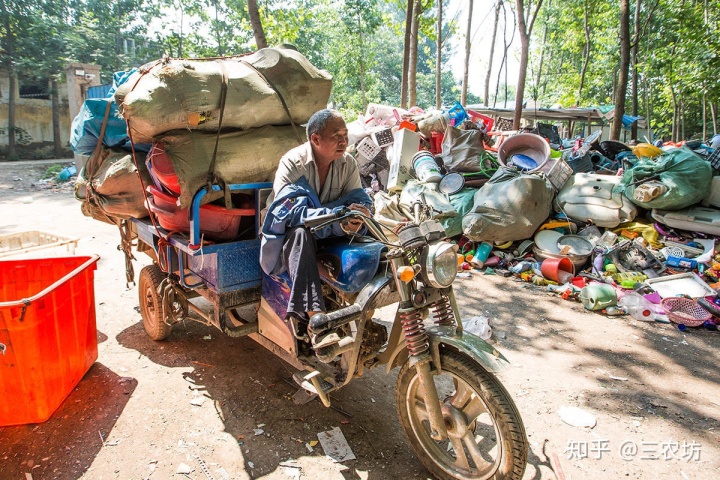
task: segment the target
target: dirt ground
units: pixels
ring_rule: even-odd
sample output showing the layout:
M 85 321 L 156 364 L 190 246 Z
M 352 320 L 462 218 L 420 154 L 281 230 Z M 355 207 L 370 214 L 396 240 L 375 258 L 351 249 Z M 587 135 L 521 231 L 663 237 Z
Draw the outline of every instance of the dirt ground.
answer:
M 0 428 L 0 479 L 256 479 L 377 479 L 426 478 L 430 476 L 413 454 L 396 417 L 394 387 L 397 372 L 374 370 L 333 395 L 333 409 L 326 409 L 318 400 L 296 406 L 291 399 L 298 389 L 288 382 L 294 370 L 250 339 L 230 339 L 217 330 L 192 322 L 176 327 L 167 342 L 153 342 L 143 331 L 135 286 L 126 287 L 124 262 L 116 228 L 83 216 L 69 186 L 59 188 L 37 182 L 52 162 L 0 163 L 0 235 L 29 230 L 45 230 L 79 238 L 77 255 L 100 254 L 95 280 L 99 359 L 49 420 L 45 423 Z M 578 303 L 561 299 L 540 287 L 476 271 L 456 281 L 459 305 L 465 318 L 481 314 L 491 318 L 492 341 L 513 364 L 499 376 L 521 411 L 530 444 L 525 479 L 720 479 L 720 371 L 718 367 L 718 333 L 696 328 L 682 333 L 669 324 L 637 322 L 630 317 L 608 317 L 587 311 Z M 357 459 L 336 464 L 325 456 L 316 434 L 339 426 Z M 564 423 L 558 412 L 564 407 L 577 407 L 596 417 L 594 429 Z M 138 253 L 134 277 L 149 260 Z M 5 398 L 3 402 L 23 402 L 23 398 Z

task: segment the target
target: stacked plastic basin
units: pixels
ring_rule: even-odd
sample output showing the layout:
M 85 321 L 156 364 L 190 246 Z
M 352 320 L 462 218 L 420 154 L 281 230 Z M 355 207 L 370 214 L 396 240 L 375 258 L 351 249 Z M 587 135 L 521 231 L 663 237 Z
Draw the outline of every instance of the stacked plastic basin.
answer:
M 188 209 L 178 207 L 178 197 L 180 193 L 180 182 L 174 170 L 172 162 L 164 147 L 163 142 L 155 142 L 147 158 L 149 172 L 154 184 L 148 187 L 148 209 L 155 215 L 160 226 L 168 231 L 186 233 L 190 232 L 190 218 Z M 224 205 L 206 204 L 201 206 L 199 216 L 200 233 L 209 240 L 225 241 L 231 240 L 239 236 L 242 219 L 246 217 L 254 218 L 255 210 L 252 206 L 252 202 L 248 200 L 247 205 L 243 205 L 239 208 L 226 209 Z

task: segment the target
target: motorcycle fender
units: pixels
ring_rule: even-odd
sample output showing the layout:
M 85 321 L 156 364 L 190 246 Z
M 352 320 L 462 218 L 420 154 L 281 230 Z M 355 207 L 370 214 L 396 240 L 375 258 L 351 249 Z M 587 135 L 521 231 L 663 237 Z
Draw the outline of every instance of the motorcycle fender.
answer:
M 500 372 L 508 368 L 511 363 L 496 349 L 478 336 L 466 332 L 458 333 L 454 327 L 441 327 L 435 326 L 427 329 L 429 339 L 430 353 L 433 359 L 433 363 L 441 369 L 440 362 L 440 345 L 448 346 L 470 357 L 488 371 L 494 373 Z M 408 353 L 403 339 L 395 348 L 387 365 L 388 374 L 395 366 L 402 365 L 408 357 Z

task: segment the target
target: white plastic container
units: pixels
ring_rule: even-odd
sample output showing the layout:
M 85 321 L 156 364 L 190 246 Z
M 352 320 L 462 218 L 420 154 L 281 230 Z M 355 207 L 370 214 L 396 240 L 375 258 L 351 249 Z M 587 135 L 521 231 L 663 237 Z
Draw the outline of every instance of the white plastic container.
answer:
M 618 306 L 624 308 L 628 314 L 632 316 L 637 320 L 651 322 L 655 320 L 655 308 L 653 304 L 640 295 L 634 292 L 623 295 L 618 301 Z
M 716 176 L 712 178 L 710 192 L 706 198 L 702 200 L 701 204 L 706 207 L 711 206 L 720 207 L 720 176 Z
M 442 175 L 433 155 L 428 151 L 418 151 L 413 158 L 413 166 L 416 178 L 420 181 L 426 183 L 437 183 L 442 179 Z
M 398 192 L 402 190 L 407 181 L 413 178 L 411 174 L 413 158 L 418 151 L 420 146 L 420 135 L 408 129 L 402 128 L 395 134 L 393 146 L 388 147 L 387 151 L 390 164 L 387 185 L 388 190 L 392 192 Z
M 652 209 L 652 217 L 658 221 L 673 228 L 695 232 L 699 232 L 714 235 L 720 235 L 720 209 L 697 206 L 686 208 L 686 209 L 675 211 Z

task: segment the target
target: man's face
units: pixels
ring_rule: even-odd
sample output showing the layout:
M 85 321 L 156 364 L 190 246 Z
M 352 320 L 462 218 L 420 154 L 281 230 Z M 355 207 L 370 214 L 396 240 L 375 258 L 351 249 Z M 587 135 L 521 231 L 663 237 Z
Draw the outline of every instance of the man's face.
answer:
M 316 157 L 322 160 L 334 160 L 340 158 L 344 154 L 348 144 L 348 130 L 344 121 L 342 118 L 333 118 L 327 125 L 324 130 L 311 135 L 311 142 Z

